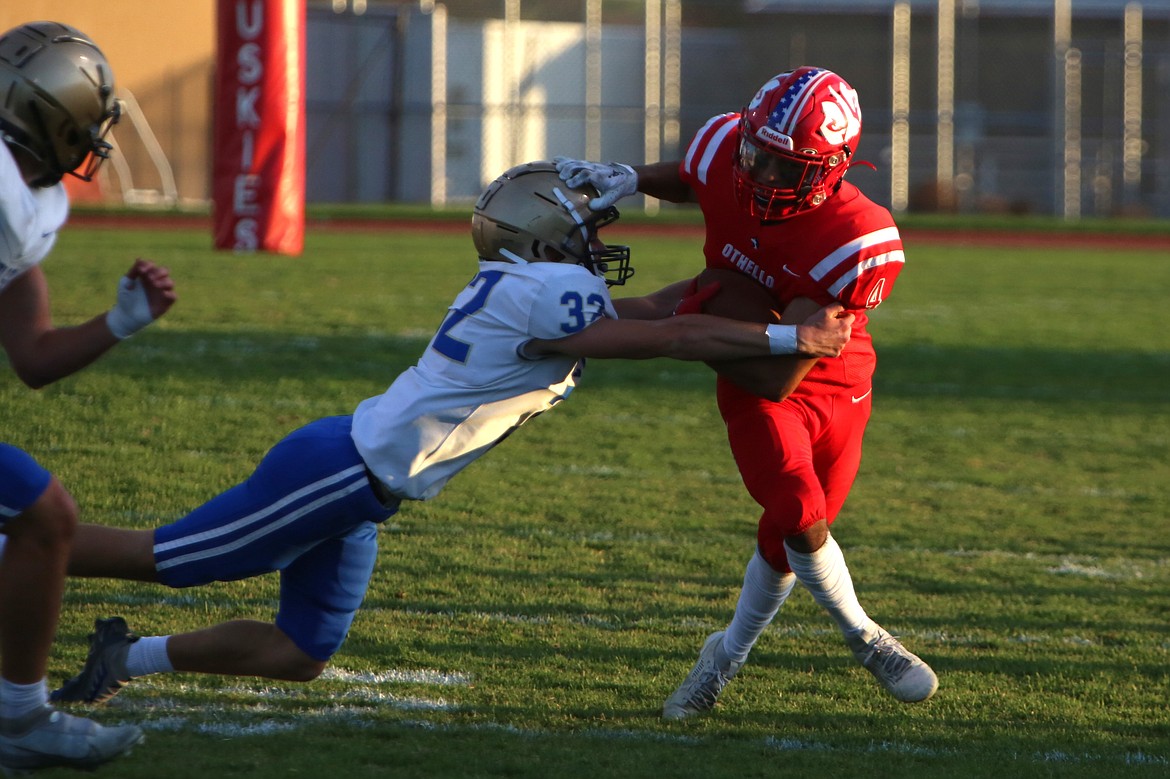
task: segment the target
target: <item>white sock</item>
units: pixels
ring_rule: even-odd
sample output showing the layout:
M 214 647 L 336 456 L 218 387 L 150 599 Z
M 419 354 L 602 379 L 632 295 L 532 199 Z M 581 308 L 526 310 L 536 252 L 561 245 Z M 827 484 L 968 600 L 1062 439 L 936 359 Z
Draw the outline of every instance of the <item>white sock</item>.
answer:
M 152 636 L 141 638 L 130 645 L 126 663 L 127 671 L 132 678 L 157 673 L 173 672 L 174 668 L 167 653 L 166 646 L 169 636 Z
M 45 707 L 48 703 L 47 681 L 43 680 L 30 684 L 17 684 L 5 679 L 0 679 L 0 719 L 15 719 Z
M 794 550 L 785 542 L 789 564 L 797 578 L 819 604 L 826 609 L 848 639 L 867 631 L 873 624 L 857 599 L 849 571 L 840 548 L 830 534 L 821 548 L 811 553 L 803 553 Z
M 744 581 L 733 618 L 726 631 L 722 646 L 723 652 L 728 660 L 737 663 L 745 662 L 750 651 L 763 631 L 769 625 L 795 585 L 796 577 L 790 573 L 781 574 L 774 570 L 756 550 L 745 569 Z

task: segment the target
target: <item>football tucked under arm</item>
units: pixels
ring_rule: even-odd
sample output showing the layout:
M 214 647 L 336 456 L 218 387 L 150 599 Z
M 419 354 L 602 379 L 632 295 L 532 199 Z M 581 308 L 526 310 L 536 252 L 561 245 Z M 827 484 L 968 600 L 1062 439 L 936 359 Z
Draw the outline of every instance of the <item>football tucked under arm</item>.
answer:
M 778 302 L 762 285 L 745 275 L 731 270 L 705 269 L 696 279 L 699 291 L 713 283 L 719 283 L 719 291 L 702 303 L 702 313 L 743 321 L 767 323 L 799 324 L 820 307 L 811 301 L 794 301 L 786 318 L 776 308 Z M 785 355 L 706 362 L 719 375 L 749 392 L 772 401 L 780 401 L 794 390 L 816 359 L 799 355 Z
M 705 269 L 696 278 L 697 288 L 700 292 L 714 284 L 718 284 L 718 291 L 702 303 L 702 313 L 738 320 L 771 324 L 781 322 L 781 315 L 776 309 L 778 303 L 764 287 L 744 274 L 729 270 Z

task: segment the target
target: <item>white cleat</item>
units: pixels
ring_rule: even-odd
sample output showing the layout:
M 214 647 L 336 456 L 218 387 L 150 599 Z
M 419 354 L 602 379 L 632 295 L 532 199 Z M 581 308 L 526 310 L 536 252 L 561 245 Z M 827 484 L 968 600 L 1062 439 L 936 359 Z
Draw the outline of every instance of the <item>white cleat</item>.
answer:
M 744 663 L 721 662 L 724 632 L 720 631 L 710 635 L 702 647 L 699 658 L 687 677 L 663 705 L 663 719 L 678 720 L 709 711 L 715 704 L 722 690 L 741 668 Z
M 934 694 L 938 686 L 937 676 L 925 662 L 905 648 L 894 636 L 879 626 L 875 626 L 875 631 L 847 641 L 856 659 L 877 678 L 879 682 L 894 698 L 905 703 L 925 701 Z
M 39 769 L 60 766 L 91 770 L 130 751 L 145 739 L 142 730 L 134 725 L 104 726 L 86 718 L 69 715 L 46 706 L 41 710 L 21 718 L 0 720 L 0 768 L 13 776 Z

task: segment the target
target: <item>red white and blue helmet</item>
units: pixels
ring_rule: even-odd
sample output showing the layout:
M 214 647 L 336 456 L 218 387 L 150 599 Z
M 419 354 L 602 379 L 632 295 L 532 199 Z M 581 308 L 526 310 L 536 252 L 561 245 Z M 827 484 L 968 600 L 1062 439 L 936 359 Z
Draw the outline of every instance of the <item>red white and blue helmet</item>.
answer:
M 837 191 L 860 139 L 861 113 L 857 93 L 846 81 L 832 71 L 814 67 L 802 67 L 776 76 L 763 85 L 742 112 L 739 149 L 736 155 L 734 175 L 740 204 L 751 214 L 766 222 L 783 219 L 820 205 Z

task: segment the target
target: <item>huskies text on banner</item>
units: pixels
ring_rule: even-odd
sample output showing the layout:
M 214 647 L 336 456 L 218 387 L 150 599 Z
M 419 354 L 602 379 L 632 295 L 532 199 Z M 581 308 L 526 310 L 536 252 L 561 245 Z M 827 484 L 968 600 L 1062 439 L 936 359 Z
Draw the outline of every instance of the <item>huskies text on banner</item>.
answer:
M 261 250 L 294 255 L 303 249 L 305 166 L 305 107 L 304 102 L 305 0 L 218 0 L 214 138 L 214 227 L 216 248 L 245 252 Z

